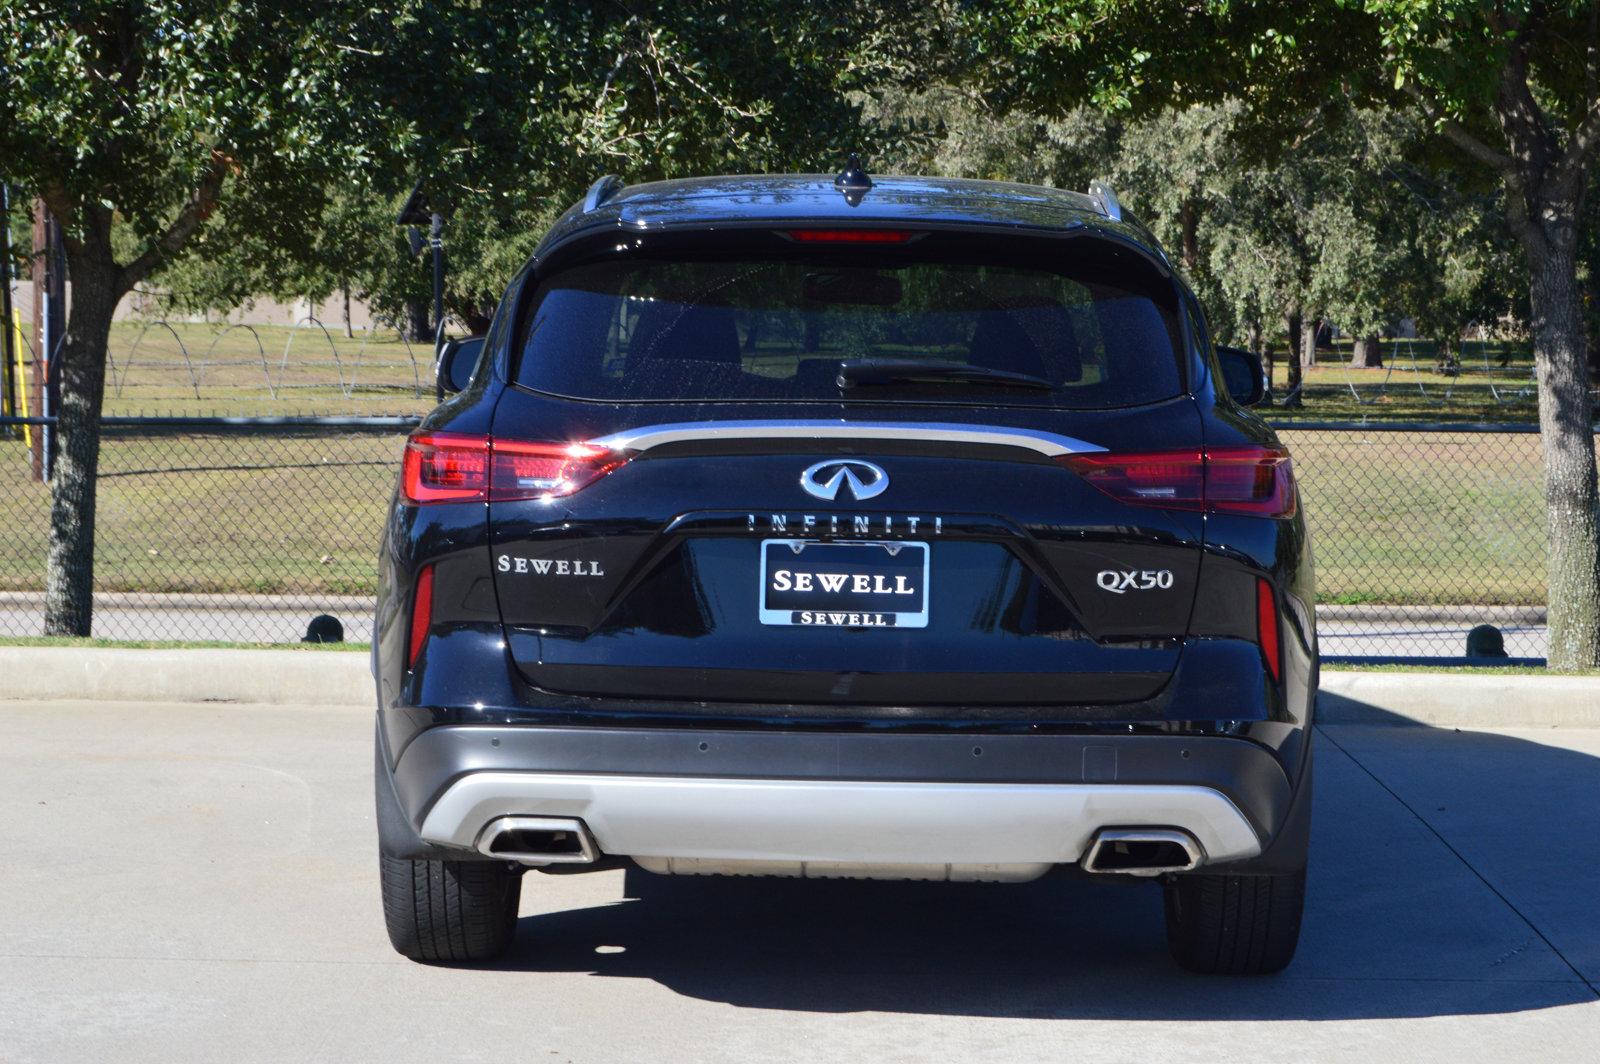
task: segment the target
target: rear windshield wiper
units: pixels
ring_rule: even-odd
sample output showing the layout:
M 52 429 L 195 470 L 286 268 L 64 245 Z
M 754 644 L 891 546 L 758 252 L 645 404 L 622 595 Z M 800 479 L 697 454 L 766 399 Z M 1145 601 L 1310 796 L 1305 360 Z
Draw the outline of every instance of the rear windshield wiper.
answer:
M 1043 391 L 1054 391 L 1056 386 L 1044 378 L 1033 375 L 978 366 L 930 360 L 902 360 L 866 359 L 841 362 L 837 379 L 839 388 L 902 383 L 959 383 Z

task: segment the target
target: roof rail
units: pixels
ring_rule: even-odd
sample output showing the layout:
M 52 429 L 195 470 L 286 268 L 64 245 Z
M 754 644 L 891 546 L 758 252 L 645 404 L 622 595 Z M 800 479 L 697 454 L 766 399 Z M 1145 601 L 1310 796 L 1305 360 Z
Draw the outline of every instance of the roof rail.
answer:
M 583 213 L 589 213 L 595 210 L 624 187 L 624 182 L 620 176 L 613 174 L 608 174 L 597 179 L 589 188 L 584 198 L 582 207 Z
M 1119 222 L 1123 220 L 1123 214 L 1120 202 L 1109 184 L 1099 180 L 1095 180 L 1090 183 L 1088 194 L 1092 199 L 1096 200 L 1101 212 L 1108 220 Z

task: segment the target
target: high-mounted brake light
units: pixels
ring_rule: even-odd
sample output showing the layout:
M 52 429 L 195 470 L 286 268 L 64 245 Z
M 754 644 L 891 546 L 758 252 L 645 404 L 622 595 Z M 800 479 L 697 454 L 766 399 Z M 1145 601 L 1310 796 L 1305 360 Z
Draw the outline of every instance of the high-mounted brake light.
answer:
M 1296 507 L 1292 467 L 1287 450 L 1274 447 L 1248 446 L 1202 450 L 1192 449 L 1127 454 L 1097 453 L 1065 455 L 1057 460 L 1109 496 L 1131 504 L 1185 510 L 1272 517 L 1292 517 Z
M 1279 617 L 1272 587 L 1265 578 L 1257 578 L 1257 607 L 1258 641 L 1265 664 L 1274 683 L 1281 681 L 1281 653 L 1279 631 Z
M 606 448 L 584 443 L 524 442 L 461 434 L 416 434 L 407 441 L 402 474 L 403 495 L 408 502 L 419 503 L 454 501 L 508 501 L 554 498 L 572 494 L 627 462 L 626 456 Z
M 905 244 L 921 234 L 908 231 L 881 229 L 795 229 L 784 231 L 784 235 L 795 242 L 806 243 L 856 244 Z

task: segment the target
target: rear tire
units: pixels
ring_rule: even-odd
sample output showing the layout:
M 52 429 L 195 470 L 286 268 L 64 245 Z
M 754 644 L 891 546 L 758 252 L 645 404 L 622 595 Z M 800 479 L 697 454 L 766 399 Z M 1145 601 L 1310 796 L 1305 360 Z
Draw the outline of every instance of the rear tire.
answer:
M 1292 961 L 1298 940 L 1304 903 L 1305 868 L 1290 873 L 1266 875 L 1191 874 L 1172 877 L 1164 885 L 1167 938 L 1172 957 L 1185 969 L 1203 974 L 1254 975 L 1278 972 Z
M 513 941 L 520 900 L 521 870 L 498 862 L 413 860 L 380 855 L 380 874 L 385 920 L 391 943 L 398 952 L 418 962 L 455 963 L 490 960 L 503 954 Z

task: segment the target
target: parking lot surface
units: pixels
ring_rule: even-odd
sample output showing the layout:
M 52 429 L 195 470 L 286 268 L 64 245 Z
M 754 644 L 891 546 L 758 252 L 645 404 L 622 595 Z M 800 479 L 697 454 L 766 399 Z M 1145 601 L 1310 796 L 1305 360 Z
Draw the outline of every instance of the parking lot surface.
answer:
M 1055 877 L 1020 886 L 664 879 L 620 872 L 526 877 L 516 951 L 499 965 L 454 969 L 417 966 L 389 950 L 379 908 L 371 801 L 371 710 L 216 705 L 0 703 L 0 1061 L 677 1061 L 1594 1060 L 1600 1016 L 1600 731 L 1458 731 L 1411 726 L 1337 726 L 1320 730 L 1311 887 L 1299 957 L 1284 975 L 1247 981 L 1184 975 L 1165 954 L 1158 889 L 1148 884 Z

